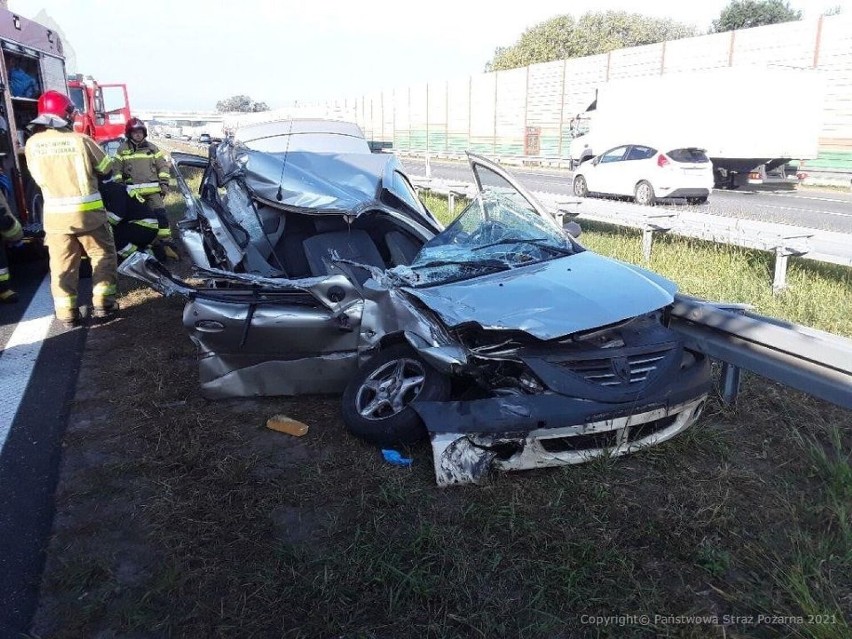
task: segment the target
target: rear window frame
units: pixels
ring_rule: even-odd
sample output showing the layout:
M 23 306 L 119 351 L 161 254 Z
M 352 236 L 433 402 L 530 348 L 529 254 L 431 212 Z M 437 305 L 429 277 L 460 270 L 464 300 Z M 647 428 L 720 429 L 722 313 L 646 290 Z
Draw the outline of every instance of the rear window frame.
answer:
M 710 159 L 707 155 L 706 150 L 698 147 L 679 147 L 666 152 L 665 155 L 674 162 L 682 164 L 699 164 L 710 163 Z M 690 154 L 689 159 L 683 159 L 684 155 L 680 152 L 686 152 Z M 701 153 L 701 158 L 697 159 L 692 157 L 698 153 Z

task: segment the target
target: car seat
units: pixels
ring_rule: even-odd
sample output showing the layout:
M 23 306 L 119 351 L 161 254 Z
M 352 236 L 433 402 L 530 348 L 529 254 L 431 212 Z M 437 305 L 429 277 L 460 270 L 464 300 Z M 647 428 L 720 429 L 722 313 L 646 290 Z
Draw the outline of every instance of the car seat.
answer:
M 421 249 L 410 237 L 399 231 L 390 231 L 385 236 L 385 240 L 390 256 L 393 265 L 410 265 Z
M 327 275 L 329 271 L 328 265 L 334 253 L 342 258 L 384 269 L 386 265 L 370 235 L 364 230 L 352 229 L 352 230 L 324 233 L 307 238 L 303 242 L 303 247 L 312 275 L 317 276 Z M 365 281 L 371 276 L 365 269 L 354 269 L 353 271 L 360 284 Z

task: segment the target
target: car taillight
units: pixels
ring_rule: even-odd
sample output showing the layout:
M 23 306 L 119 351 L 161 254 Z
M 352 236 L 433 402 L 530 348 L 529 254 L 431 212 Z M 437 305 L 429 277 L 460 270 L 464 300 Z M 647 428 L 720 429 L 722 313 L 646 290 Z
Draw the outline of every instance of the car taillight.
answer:
M 666 166 L 670 163 L 669 159 L 663 154 L 659 154 L 657 158 L 657 163 L 658 167 L 662 168 Z

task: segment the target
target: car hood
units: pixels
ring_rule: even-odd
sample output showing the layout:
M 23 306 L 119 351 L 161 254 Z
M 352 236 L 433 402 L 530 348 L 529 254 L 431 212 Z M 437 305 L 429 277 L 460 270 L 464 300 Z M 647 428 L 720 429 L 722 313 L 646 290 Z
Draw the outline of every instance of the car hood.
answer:
M 477 323 L 487 330 L 521 330 L 543 341 L 611 324 L 659 309 L 673 303 L 676 284 L 652 272 L 585 251 L 571 256 L 462 281 L 425 288 L 408 288 L 403 289 L 428 306 L 450 328 L 469 323 Z

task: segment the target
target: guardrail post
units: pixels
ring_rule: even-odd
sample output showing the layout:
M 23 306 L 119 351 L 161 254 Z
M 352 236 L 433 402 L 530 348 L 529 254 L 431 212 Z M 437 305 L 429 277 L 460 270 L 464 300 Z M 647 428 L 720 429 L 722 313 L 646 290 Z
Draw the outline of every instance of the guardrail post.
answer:
M 671 220 L 676 214 L 664 213 L 660 214 L 651 214 L 646 216 L 646 221 L 642 231 L 642 250 L 644 261 L 650 261 L 654 236 L 655 232 L 666 232 L 671 229 L 671 225 L 666 225 L 654 223 L 649 221 L 655 219 L 666 219 Z
M 654 234 L 656 229 L 646 226 L 642 232 L 642 249 L 643 259 L 646 261 L 650 261 Z
M 723 383 L 723 399 L 724 403 L 730 405 L 735 403 L 739 392 L 741 379 L 741 368 L 723 361 L 721 374 Z
M 780 243 L 775 246 L 775 254 L 776 254 L 774 271 L 773 288 L 773 293 L 779 293 L 787 288 L 786 275 L 789 258 L 791 256 L 797 256 L 806 254 L 809 250 L 808 242 L 811 236 L 809 233 L 805 235 L 792 235 L 779 238 Z
M 455 192 L 449 189 L 448 196 L 448 211 L 450 215 L 454 215 L 455 203 Z
M 773 293 L 779 293 L 787 288 L 786 277 L 786 273 L 789 256 L 792 254 L 784 247 L 778 246 L 775 250 L 776 254 L 775 263 L 773 285 Z

